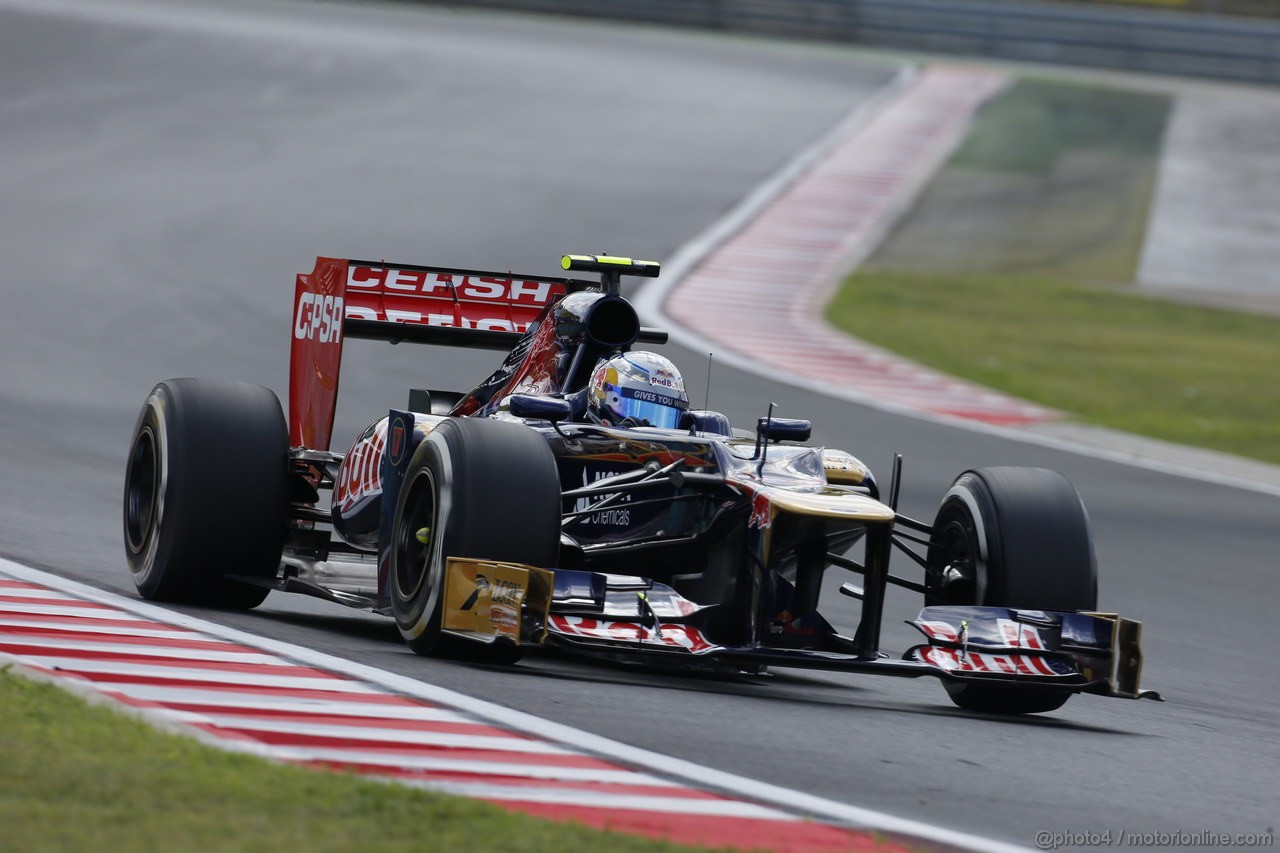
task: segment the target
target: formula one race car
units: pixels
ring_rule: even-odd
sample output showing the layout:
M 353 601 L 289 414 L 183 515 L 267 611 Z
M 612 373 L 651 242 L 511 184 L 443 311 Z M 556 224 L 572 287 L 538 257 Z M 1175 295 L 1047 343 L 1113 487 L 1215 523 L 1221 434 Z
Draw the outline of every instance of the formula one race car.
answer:
M 657 277 L 659 264 L 615 257 L 568 255 L 563 269 L 600 274 L 592 281 L 322 258 L 296 283 L 288 423 L 269 389 L 209 379 L 172 379 L 155 386 L 141 412 L 128 458 L 124 502 L 125 547 L 136 585 L 144 598 L 238 608 L 256 607 L 272 589 L 303 593 L 392 616 L 414 652 L 511 663 L 530 645 L 647 665 L 752 672 L 771 665 L 939 678 L 960 707 L 1005 713 L 1049 712 L 1078 692 L 1140 698 L 1140 623 L 1096 611 L 1096 563 L 1091 530 L 1079 497 L 1063 476 L 1041 468 L 993 468 L 964 472 L 947 492 L 931 524 L 897 513 L 900 457 L 885 496 L 865 464 L 844 451 L 808 446 L 810 422 L 765 415 L 746 433 L 715 412 L 689 409 L 680 373 L 663 357 L 632 347 L 666 342 L 666 333 L 644 327 L 619 290 L 620 275 Z M 500 349 L 509 353 L 495 372 L 468 393 L 412 389 L 406 410 L 393 409 L 361 432 L 346 455 L 329 450 L 344 340 L 348 337 Z M 894 660 L 878 650 L 887 584 L 920 592 L 926 605 L 914 622 L 922 641 Z M 841 636 L 818 610 L 822 578 L 831 566 L 863 577 L 839 590 L 862 604 L 854 636 Z M 921 570 L 916 580 L 889 573 L 895 548 Z

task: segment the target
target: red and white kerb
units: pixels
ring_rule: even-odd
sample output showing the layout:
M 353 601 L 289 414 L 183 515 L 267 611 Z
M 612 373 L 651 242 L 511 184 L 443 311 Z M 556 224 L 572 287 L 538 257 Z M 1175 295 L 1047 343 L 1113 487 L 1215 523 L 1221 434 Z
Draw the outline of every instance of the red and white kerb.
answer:
M 301 765 L 348 770 L 442 792 L 487 800 L 508 809 L 684 843 L 780 851 L 906 851 L 880 834 L 817 822 L 771 806 L 706 790 L 557 742 L 502 727 L 444 702 L 429 702 L 242 643 L 234 642 L 108 604 L 79 597 L 9 575 L 0 561 L 0 658 L 59 681 L 95 691 L 154 720 L 181 726 L 216 745 Z M 694 649 L 706 639 L 677 625 L 662 625 L 664 640 Z M 578 620 L 564 626 L 581 633 L 628 631 L 622 624 Z M 165 613 L 154 606 L 141 612 Z

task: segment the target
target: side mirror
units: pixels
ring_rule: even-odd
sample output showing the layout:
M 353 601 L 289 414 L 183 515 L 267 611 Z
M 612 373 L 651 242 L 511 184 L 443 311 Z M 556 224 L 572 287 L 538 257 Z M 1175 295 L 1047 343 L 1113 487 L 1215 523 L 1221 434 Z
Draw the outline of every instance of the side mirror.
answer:
M 569 402 L 561 398 L 545 396 L 525 395 L 512 395 L 508 401 L 511 414 L 519 418 L 546 420 L 554 423 L 569 420 L 572 414 L 572 408 Z
M 775 418 L 770 419 L 766 418 L 759 418 L 757 426 L 757 436 L 767 440 L 776 441 L 790 441 L 803 442 L 810 439 L 812 428 L 812 422 L 806 419 Z
M 415 388 L 410 390 L 407 409 L 411 412 L 427 413 L 439 415 L 447 415 L 457 403 L 467 395 L 461 392 Z

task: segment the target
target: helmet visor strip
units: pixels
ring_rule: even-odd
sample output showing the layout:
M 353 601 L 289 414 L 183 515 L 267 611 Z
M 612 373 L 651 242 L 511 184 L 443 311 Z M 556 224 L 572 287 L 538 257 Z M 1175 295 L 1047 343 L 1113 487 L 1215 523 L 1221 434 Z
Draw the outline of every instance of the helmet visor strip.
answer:
M 616 401 L 612 401 L 610 407 L 620 419 L 630 418 L 639 424 L 646 424 L 653 427 L 673 429 L 678 427 L 683 406 L 678 398 L 668 396 L 651 391 L 639 391 L 628 388 L 622 388 Z

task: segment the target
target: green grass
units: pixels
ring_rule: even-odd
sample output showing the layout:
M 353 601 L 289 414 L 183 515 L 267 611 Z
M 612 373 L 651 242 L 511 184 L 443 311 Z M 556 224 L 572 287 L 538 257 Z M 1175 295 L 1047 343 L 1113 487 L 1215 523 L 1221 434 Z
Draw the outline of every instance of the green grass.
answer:
M 598 850 L 645 851 L 690 849 L 622 835 L 601 833 L 578 825 L 543 822 L 478 802 L 361 779 L 351 775 L 281 765 L 204 746 L 190 738 L 166 733 L 106 708 L 94 707 L 52 685 L 34 682 L 0 670 L 0 848 L 25 851 L 56 850 L 347 851 L 351 850 L 476 851 Z
M 859 337 L 950 374 L 1061 410 L 1078 420 L 1280 463 L 1280 319 L 1190 306 L 1140 295 L 1131 288 L 1140 252 L 1169 101 L 1163 96 L 1040 80 L 1022 80 L 989 104 L 975 123 L 970 136 L 935 179 L 910 215 L 861 270 L 848 280 L 827 310 L 830 321 Z

